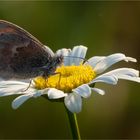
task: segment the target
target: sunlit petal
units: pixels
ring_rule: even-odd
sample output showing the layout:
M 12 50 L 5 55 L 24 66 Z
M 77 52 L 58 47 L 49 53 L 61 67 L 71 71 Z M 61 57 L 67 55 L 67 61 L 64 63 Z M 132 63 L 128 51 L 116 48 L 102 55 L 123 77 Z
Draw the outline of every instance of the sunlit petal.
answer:
M 118 80 L 118 78 L 114 75 L 102 75 L 100 76 L 99 76 L 90 82 L 90 84 L 98 82 L 101 82 L 109 84 L 113 84 L 113 85 L 117 84 Z
M 91 90 L 101 95 L 104 95 L 105 93 L 105 91 L 101 89 L 97 88 L 91 88 Z
M 12 107 L 15 109 L 16 109 L 26 101 L 30 98 L 34 97 L 35 98 L 40 97 L 42 95 L 46 94 L 44 90 L 38 90 L 31 88 L 30 87 L 27 91 L 23 92 L 20 92 L 24 95 L 21 95 L 15 99 L 12 103 Z
M 126 57 L 125 60 L 127 62 L 131 61 L 132 62 L 136 62 L 138 61 L 134 58 L 130 57 Z
M 85 62 L 85 64 L 90 64 L 88 65 L 92 66 L 93 69 L 97 64 L 98 63 L 106 57 L 102 56 L 94 56 L 96 57 L 92 57 Z
M 134 62 L 134 59 L 131 58 L 130 60 L 130 57 L 126 57 L 124 54 L 120 53 L 115 53 L 117 54 L 113 54 L 108 56 L 102 60 L 98 63 L 97 64 L 94 69 L 97 74 L 104 72 L 104 71 L 112 65 L 118 62 L 123 60 L 127 61 L 131 61 Z
M 67 94 L 66 94 L 62 91 L 58 90 L 54 88 L 50 88 L 52 89 L 48 90 L 48 98 L 51 99 L 56 99 L 61 98 L 67 96 Z
M 116 69 L 111 71 L 104 74 L 102 75 L 105 76 L 114 75 L 119 79 L 130 80 L 131 81 L 140 82 L 139 71 L 131 68 L 118 68 L 120 69 Z
M 23 94 L 21 92 L 25 90 L 26 90 L 29 85 L 29 83 L 22 82 L 16 81 L 0 81 L 0 96 L 7 96 L 17 94 Z
M 118 75 L 117 77 L 120 79 L 132 81 L 140 83 L 140 77 L 133 77 L 126 75 Z
M 77 65 L 78 65 L 84 61 L 86 55 L 87 49 L 87 47 L 80 45 L 79 46 L 75 46 L 72 50 L 72 52 L 70 54 L 71 58 L 70 56 L 70 60 L 69 65 L 74 65 L 72 64 Z
M 91 94 L 91 88 L 86 84 L 84 84 L 80 86 L 75 89 L 71 90 L 74 92 L 85 98 L 88 98 Z
M 131 68 L 120 68 L 113 70 L 103 74 L 104 75 L 113 75 L 117 76 L 122 75 L 127 75 L 133 77 L 139 77 L 139 71 Z
M 64 100 L 65 104 L 69 111 L 73 112 L 74 113 L 79 113 L 81 111 L 82 105 L 82 101 L 81 96 L 75 93 L 72 93 L 70 94 L 64 98 Z

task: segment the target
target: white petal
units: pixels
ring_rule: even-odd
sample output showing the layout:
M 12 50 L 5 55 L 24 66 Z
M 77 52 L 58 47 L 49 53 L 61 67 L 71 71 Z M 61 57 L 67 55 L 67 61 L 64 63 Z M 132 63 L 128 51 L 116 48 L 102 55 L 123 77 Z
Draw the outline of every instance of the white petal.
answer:
M 73 65 L 78 65 L 83 62 L 86 55 L 87 49 L 87 47 L 80 45 L 79 46 L 75 46 L 72 50 L 72 52 L 70 54 L 71 57 L 70 58 L 69 64 L 71 65 L 75 64 Z
M 68 49 L 64 48 L 59 50 L 56 52 L 56 54 L 61 55 L 65 56 L 64 57 L 64 64 L 65 66 L 70 65 L 69 63 L 71 55 L 70 57 L 70 55 L 71 49 Z
M 120 69 L 116 69 L 111 71 L 104 74 L 102 75 L 106 76 L 111 75 L 115 75 L 118 79 L 122 79 L 138 82 L 140 82 L 139 71 L 131 68 L 118 68 Z
M 105 93 L 105 91 L 97 88 L 92 88 L 91 87 L 92 91 L 96 92 L 101 95 L 104 95 Z
M 125 61 L 129 62 L 127 61 L 136 62 L 138 61 L 134 58 L 130 57 L 126 57 Z
M 44 95 L 44 91 L 43 93 L 44 90 L 35 90 L 29 93 L 33 93 L 33 97 L 36 98 L 42 96 L 40 95 Z
M 50 88 L 44 88 L 46 89 L 38 90 L 38 94 L 37 92 L 35 96 L 34 94 L 34 98 L 36 95 L 37 97 L 42 95 L 46 95 L 47 94 L 48 96 L 48 90 L 49 92 Z
M 98 82 L 101 82 L 115 85 L 116 83 L 117 85 L 118 79 L 115 75 L 106 75 L 108 76 L 104 75 L 101 75 L 99 76 L 93 80 L 88 84 L 90 84 Z
M 65 97 L 64 102 L 69 111 L 71 111 L 73 113 L 79 113 L 81 111 L 82 105 L 82 100 L 80 95 L 73 93 L 69 94 L 69 95 Z
M 26 101 L 34 95 L 28 94 L 24 94 L 26 95 L 22 95 L 16 98 L 12 103 L 12 108 L 15 109 L 16 109 Z
M 131 61 L 134 62 L 134 59 L 131 58 L 130 60 L 130 57 L 126 57 L 125 55 L 120 53 L 115 53 L 117 54 L 113 54 L 108 56 L 104 59 L 99 62 L 95 67 L 94 69 L 97 74 L 104 72 L 104 71 L 112 65 L 118 62 L 123 60 L 127 61 Z
M 47 94 L 48 89 L 38 90 L 31 88 L 28 89 L 28 90 L 23 93 L 21 91 L 21 93 L 25 95 L 22 95 L 16 98 L 12 103 L 12 107 L 15 109 L 16 109 L 26 101 L 30 98 L 34 97 L 35 98 L 40 97 L 42 95 Z
M 117 77 L 120 79 L 132 81 L 140 83 L 140 77 L 133 77 L 126 75 L 118 75 Z
M 29 82 L 16 81 L 12 80 L 14 81 L 11 80 L 5 81 L 1 80 L 3 81 L 0 81 L 0 85 L 4 86 L 5 85 L 13 85 L 11 86 L 16 85 L 27 85 L 28 83 Z
M 89 59 L 84 63 L 87 64 L 88 64 L 92 66 L 93 69 L 97 64 L 98 63 L 106 57 L 103 56 L 99 57 L 101 56 L 96 56 L 94 57 L 93 57 Z
M 48 53 L 52 56 L 54 56 L 54 52 L 48 47 L 45 45 L 44 46 L 45 48 Z
M 112 75 L 112 74 L 116 76 L 123 75 L 127 75 L 133 77 L 139 77 L 139 71 L 131 68 L 119 68 L 114 70 L 113 70 L 103 74 L 104 75 Z
M 16 81 L 0 81 L 0 96 L 5 96 L 17 94 L 21 94 L 21 91 L 24 91 L 29 85 L 29 83 L 22 82 Z
M 69 55 L 69 54 L 71 51 L 71 49 L 68 49 L 64 48 L 59 50 L 55 53 L 59 55 L 65 56 Z
M 84 84 L 80 86 L 75 89 L 71 90 L 74 92 L 85 98 L 88 98 L 91 94 L 91 88 L 86 84 Z
M 51 99 L 56 99 L 61 98 L 67 96 L 67 94 L 66 94 L 62 91 L 58 90 L 54 88 L 51 88 L 48 92 L 48 98 Z

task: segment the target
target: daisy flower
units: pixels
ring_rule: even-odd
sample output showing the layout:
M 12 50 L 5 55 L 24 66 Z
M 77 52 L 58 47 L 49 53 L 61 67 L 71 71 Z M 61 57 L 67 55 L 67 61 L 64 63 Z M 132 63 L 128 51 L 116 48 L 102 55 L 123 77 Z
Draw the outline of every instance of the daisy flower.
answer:
M 99 88 L 95 88 L 95 83 L 100 82 L 109 84 L 116 85 L 119 79 L 129 80 L 132 81 L 136 82 L 140 82 L 139 71 L 131 68 L 120 68 L 104 73 L 109 67 L 118 62 L 123 60 L 127 62 L 129 61 L 134 62 L 136 62 L 136 59 L 131 57 L 127 57 L 123 54 L 122 53 L 118 53 L 112 54 L 108 56 L 94 56 L 87 60 L 85 58 L 87 50 L 87 47 L 81 46 L 75 46 L 72 50 L 68 49 L 62 49 L 55 52 L 59 55 L 63 55 L 64 56 L 64 60 L 63 65 L 57 68 L 56 71 L 57 75 L 52 75 L 46 80 L 42 77 L 37 77 L 33 80 L 31 85 L 28 90 L 24 90 L 28 87 L 29 83 L 25 82 L 17 81 L 1 81 L 0 84 L 0 96 L 5 96 L 18 94 L 21 95 L 17 97 L 12 103 L 12 108 L 16 109 L 26 101 L 30 98 L 34 97 L 35 98 L 45 95 L 47 95 L 48 99 L 57 99 L 62 98 L 64 102 L 67 109 L 73 113 L 78 113 L 81 111 L 82 107 L 82 98 L 89 98 L 92 92 L 96 92 L 104 96 L 105 92 L 105 91 Z

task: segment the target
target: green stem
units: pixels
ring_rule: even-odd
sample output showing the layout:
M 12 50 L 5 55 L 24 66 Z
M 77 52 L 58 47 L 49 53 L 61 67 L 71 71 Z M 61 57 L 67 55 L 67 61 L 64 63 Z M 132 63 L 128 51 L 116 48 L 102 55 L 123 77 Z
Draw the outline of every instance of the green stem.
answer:
M 64 105 L 66 110 L 69 121 L 71 131 L 73 139 L 76 140 L 81 140 L 80 131 L 79 130 L 77 118 L 76 113 L 72 113 L 67 109 L 65 105 Z M 62 99 L 58 99 L 56 100 L 52 100 L 51 101 L 64 103 L 63 99 L 61 100 Z M 44 95 L 42 96 L 48 100 L 49 100 L 51 99 L 48 99 L 48 97 Z
M 69 120 L 71 130 L 73 139 L 76 140 L 81 140 L 80 131 L 79 130 L 77 118 L 76 113 L 72 113 L 66 108 L 67 115 Z

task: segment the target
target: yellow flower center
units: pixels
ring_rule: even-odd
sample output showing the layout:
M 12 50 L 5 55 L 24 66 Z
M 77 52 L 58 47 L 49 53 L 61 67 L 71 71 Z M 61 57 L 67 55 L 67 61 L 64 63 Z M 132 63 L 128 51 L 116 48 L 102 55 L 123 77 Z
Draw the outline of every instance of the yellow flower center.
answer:
M 96 75 L 91 66 L 89 65 L 82 65 L 82 64 L 78 66 L 73 65 L 71 66 L 62 66 L 56 69 L 55 75 L 48 76 L 50 77 L 46 79 L 45 79 L 42 77 L 38 77 L 34 79 L 35 84 L 35 88 L 39 89 L 50 88 L 55 88 L 63 91 L 68 93 L 72 91 L 72 89 L 73 89 L 83 84 L 88 83 L 93 79 Z

